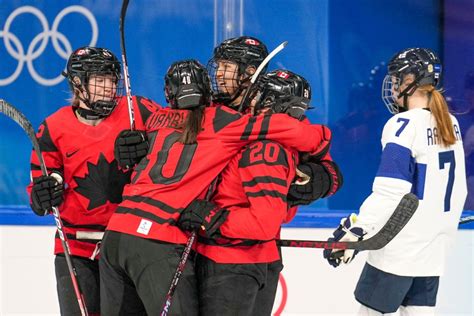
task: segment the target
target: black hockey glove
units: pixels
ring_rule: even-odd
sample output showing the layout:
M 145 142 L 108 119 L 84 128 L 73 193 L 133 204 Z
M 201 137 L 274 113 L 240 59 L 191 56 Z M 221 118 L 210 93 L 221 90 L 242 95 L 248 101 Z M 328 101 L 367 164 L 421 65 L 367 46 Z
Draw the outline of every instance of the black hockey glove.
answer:
M 115 141 L 114 154 L 115 158 L 119 164 L 123 168 L 130 168 L 135 166 L 142 158 L 146 156 L 149 146 L 146 135 L 143 131 L 133 130 L 123 130 L 118 136 Z
M 34 179 L 31 194 L 31 207 L 34 212 L 39 216 L 43 216 L 49 213 L 52 209 L 52 207 L 59 206 L 63 202 L 64 186 L 62 178 L 59 174 L 55 173 L 49 176 L 42 176 Z
M 333 161 L 322 161 L 317 163 L 308 162 L 299 164 L 297 168 L 302 172 L 310 177 L 309 181 L 304 184 L 293 183 L 290 187 L 287 198 L 290 207 L 298 205 L 307 205 L 317 200 L 334 194 L 342 185 L 343 178 L 338 166 Z
M 229 212 L 227 209 L 220 208 L 212 202 L 198 199 L 193 201 L 181 214 L 176 225 L 185 231 L 198 231 L 202 229 L 205 237 L 211 238 L 217 231 L 219 227 L 223 224 L 227 217 Z

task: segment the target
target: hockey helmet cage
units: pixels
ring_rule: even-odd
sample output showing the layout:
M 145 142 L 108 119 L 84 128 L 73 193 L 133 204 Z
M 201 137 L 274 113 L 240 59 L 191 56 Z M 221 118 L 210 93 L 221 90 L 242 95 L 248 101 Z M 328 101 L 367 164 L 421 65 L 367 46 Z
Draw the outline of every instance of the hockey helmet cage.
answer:
M 431 85 L 438 88 L 442 77 L 442 66 L 439 58 L 432 50 L 424 48 L 409 48 L 399 52 L 392 57 L 388 64 L 388 73 L 383 82 L 382 95 L 382 99 L 389 110 L 393 115 L 407 109 L 406 98 L 412 95 L 418 86 Z M 395 90 L 398 90 L 398 86 L 402 83 L 406 75 L 411 74 L 414 76 L 414 81 L 406 88 L 398 93 L 397 98 L 404 98 L 404 105 L 402 109 L 394 100 L 392 90 L 392 86 L 396 84 Z
M 265 108 L 270 108 L 273 113 L 285 113 L 300 120 L 305 117 L 305 111 L 309 108 L 309 104 L 311 99 L 311 88 L 309 82 L 303 77 L 297 74 L 287 70 L 274 70 L 261 77 L 257 82 L 256 87 L 257 93 L 252 93 L 253 97 L 256 97 L 255 113 Z
M 118 86 L 121 76 L 121 64 L 115 55 L 109 49 L 86 46 L 75 50 L 69 57 L 66 68 L 67 72 L 62 74 L 67 78 L 70 87 L 73 92 L 76 89 L 83 91 L 85 89 L 90 99 L 90 92 L 88 88 L 88 84 L 89 80 L 92 75 L 112 75 L 115 79 Z M 88 99 L 81 99 L 91 110 L 97 114 L 98 118 L 108 116 L 112 112 L 115 107 L 117 102 L 116 97 L 119 88 L 117 87 L 112 100 L 100 100 L 92 102 Z

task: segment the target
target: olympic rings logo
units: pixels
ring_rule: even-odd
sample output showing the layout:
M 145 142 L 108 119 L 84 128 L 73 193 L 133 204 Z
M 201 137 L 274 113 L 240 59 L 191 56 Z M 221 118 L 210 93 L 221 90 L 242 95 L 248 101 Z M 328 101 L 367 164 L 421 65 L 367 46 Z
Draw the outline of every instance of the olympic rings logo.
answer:
M 3 42 L 7 51 L 12 57 L 19 62 L 14 72 L 9 76 L 5 78 L 0 78 L 0 86 L 4 86 L 8 85 L 16 80 L 20 74 L 25 63 L 30 74 L 34 80 L 40 84 L 47 86 L 55 85 L 61 82 L 65 78 L 60 74 L 54 78 L 45 78 L 38 74 L 33 63 L 45 50 L 50 37 L 57 54 L 64 59 L 67 60 L 72 52 L 71 44 L 64 34 L 58 31 L 59 26 L 63 18 L 70 13 L 80 13 L 90 22 L 92 29 L 92 37 L 88 46 L 95 46 L 98 36 L 98 27 L 97 22 L 93 14 L 83 6 L 74 5 L 65 8 L 57 15 L 53 22 L 51 29 L 45 16 L 39 9 L 31 6 L 23 6 L 14 10 L 7 18 L 4 27 L 0 32 L 0 38 L 3 38 Z M 15 18 L 20 15 L 26 13 L 33 14 L 41 23 L 43 31 L 34 37 L 30 43 L 25 54 L 25 50 L 19 38 L 9 31 Z M 58 44 L 61 42 L 62 46 Z

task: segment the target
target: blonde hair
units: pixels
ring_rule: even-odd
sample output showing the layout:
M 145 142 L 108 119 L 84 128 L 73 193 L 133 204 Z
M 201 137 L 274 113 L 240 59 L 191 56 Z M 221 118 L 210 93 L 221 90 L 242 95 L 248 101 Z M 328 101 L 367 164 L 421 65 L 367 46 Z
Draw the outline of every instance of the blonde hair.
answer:
M 429 99 L 428 106 L 435 119 L 437 126 L 439 139 L 442 145 L 446 147 L 453 145 L 456 141 L 453 124 L 451 118 L 449 111 L 448 106 L 444 97 L 440 91 L 435 89 L 435 87 L 431 85 L 425 85 L 418 88 L 418 91 L 427 93 Z

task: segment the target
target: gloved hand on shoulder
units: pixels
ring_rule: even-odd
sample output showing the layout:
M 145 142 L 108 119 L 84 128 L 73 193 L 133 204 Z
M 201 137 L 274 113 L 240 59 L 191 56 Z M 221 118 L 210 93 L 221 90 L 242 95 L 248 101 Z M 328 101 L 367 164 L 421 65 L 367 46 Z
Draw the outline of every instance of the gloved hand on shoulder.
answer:
M 149 146 L 146 135 L 143 131 L 133 130 L 123 130 L 118 136 L 115 141 L 114 154 L 115 158 L 118 162 L 119 165 L 123 168 L 131 168 L 135 166 L 141 159 L 147 155 L 148 150 Z
M 327 197 L 332 195 L 342 187 L 343 179 L 342 174 L 337 164 L 332 161 L 323 160 L 317 163 L 311 162 L 300 163 L 297 167 L 297 175 L 303 174 L 307 181 L 298 181 L 298 179 L 290 186 L 287 198 L 290 207 L 298 205 L 307 205 L 321 198 Z

